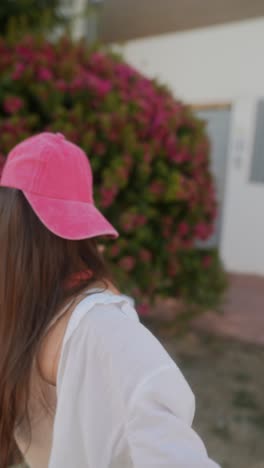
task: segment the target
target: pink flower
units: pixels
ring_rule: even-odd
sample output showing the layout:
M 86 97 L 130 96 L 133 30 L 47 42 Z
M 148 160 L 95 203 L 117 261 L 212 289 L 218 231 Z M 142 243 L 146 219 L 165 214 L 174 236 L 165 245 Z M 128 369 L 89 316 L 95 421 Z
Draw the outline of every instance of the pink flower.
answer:
M 134 226 L 132 222 L 126 221 L 128 222 L 124 222 L 122 226 L 124 231 L 127 232 L 131 231 L 132 230 Z
M 193 160 L 194 166 L 194 167 L 198 168 L 200 166 L 204 163 L 207 157 L 205 153 L 203 152 L 196 154 L 195 158 L 194 156 L 194 162 Z
M 218 213 L 218 209 L 216 205 L 214 205 L 209 209 L 211 210 L 208 210 L 213 220 L 215 219 Z
M 164 225 L 170 227 L 168 226 L 172 226 L 173 222 L 173 218 L 170 216 L 164 216 L 162 220 Z
M 26 68 L 25 64 L 23 63 L 17 63 L 15 66 L 15 68 L 12 74 L 12 79 L 15 80 L 19 80 L 23 74 Z
M 208 269 L 212 264 L 213 260 L 212 256 L 208 255 L 207 254 L 204 258 L 203 256 L 202 263 L 203 267 L 206 269 Z
M 142 214 L 140 214 L 136 216 L 135 221 L 137 227 L 140 227 L 145 225 L 147 220 L 146 216 Z
M 99 156 L 100 156 L 104 155 L 106 151 L 106 147 L 105 146 L 102 142 L 98 142 L 98 144 L 97 142 L 94 149 L 94 153 Z
M 55 82 L 55 87 L 60 91 L 64 92 L 66 91 L 68 86 L 67 87 L 67 83 L 64 80 L 60 79 Z
M 164 126 L 162 125 L 166 125 L 166 121 L 167 121 L 166 115 L 163 109 L 160 109 L 158 113 L 155 116 L 153 123 L 153 129 L 152 127 L 153 137 L 155 134 L 155 132 L 158 128 Z M 170 145 L 172 142 L 172 140 L 170 138 L 168 142 Z M 176 140 L 173 140 L 173 144 L 175 141 Z
M 142 248 L 139 253 L 139 258 L 144 262 L 150 262 L 152 259 L 152 254 L 149 250 Z
M 90 58 L 90 63 L 93 68 L 99 68 L 100 70 L 106 66 L 108 62 L 107 58 L 108 57 L 103 54 L 99 52 L 96 52 L 92 54 Z
M 189 232 L 189 227 L 187 223 L 185 222 L 181 222 L 178 227 L 178 232 L 181 237 L 185 237 Z
M 150 153 L 146 153 L 145 155 L 144 153 L 143 160 L 145 163 L 150 163 L 152 159 L 152 155 Z
M 153 181 L 151 184 L 149 189 L 151 193 L 157 196 L 159 196 L 163 194 L 164 188 L 164 184 L 162 182 L 158 181 Z
M 167 151 L 169 152 L 174 151 L 177 147 L 177 139 L 176 135 L 172 134 L 170 134 L 167 138 L 165 143 Z
M 3 105 L 4 109 L 7 113 L 12 114 L 17 112 L 24 106 L 24 102 L 20 97 L 14 96 L 10 96 L 6 98 L 5 99 Z
M 174 162 L 180 164 L 184 163 L 189 160 L 189 156 L 188 153 L 184 152 L 180 152 L 178 153 L 174 153 L 170 156 L 168 157 Z
M 150 313 L 150 307 L 148 303 L 142 303 L 137 306 L 138 315 L 139 314 L 141 316 L 148 316 Z
M 108 136 L 108 137 L 111 142 L 115 142 L 119 140 L 119 134 L 117 130 L 113 129 L 112 129 Z
M 205 240 L 209 238 L 212 233 L 212 227 L 209 225 L 202 222 L 199 222 L 195 227 L 195 235 L 198 239 L 203 240 Z
M 37 73 L 37 76 L 40 81 L 50 81 L 53 77 L 51 71 L 48 69 L 43 67 L 39 69 Z
M 95 74 L 88 72 L 85 74 L 85 78 L 87 86 L 94 90 L 100 97 L 103 97 L 110 92 L 112 86 L 110 82 L 104 79 L 98 78 Z
M 76 76 L 73 81 L 72 81 L 70 85 L 70 89 L 74 91 L 79 90 L 84 88 L 84 81 L 82 77 L 83 76 Z
M 115 198 L 116 194 L 117 191 L 115 187 L 110 188 L 112 189 L 103 188 L 100 190 L 101 198 L 101 206 L 104 208 L 106 208 L 110 206 L 113 202 Z
M 171 253 L 171 254 L 175 254 L 177 250 L 177 247 L 173 244 L 168 244 L 167 247 L 167 251 Z
M 175 277 L 177 275 L 179 268 L 178 263 L 175 261 L 176 262 L 172 263 L 168 266 L 168 270 L 167 271 L 169 276 L 171 277 Z
M 129 272 L 134 268 L 135 264 L 135 259 L 131 256 L 124 256 L 119 262 L 119 266 L 126 271 Z
M 116 244 L 112 246 L 110 250 L 111 255 L 114 257 L 118 256 L 120 252 L 120 247 Z
M 130 154 L 126 154 L 124 157 L 124 159 L 125 165 L 129 167 L 130 168 L 133 162 L 132 158 Z
M 125 232 L 129 232 L 133 230 L 135 227 L 135 220 L 137 215 L 136 215 L 133 213 L 124 213 L 121 217 L 120 223 L 121 223 L 122 228 Z
M 185 239 L 181 241 L 181 245 L 182 249 L 186 250 L 190 250 L 193 246 L 193 240 L 191 239 Z
M 167 249 L 169 252 L 174 254 L 175 253 L 179 250 L 181 246 L 183 241 L 177 236 L 179 235 L 171 235 L 167 245 Z
M 32 50 L 33 42 L 33 38 L 31 37 L 27 37 L 26 40 L 16 46 L 16 52 L 18 56 L 23 58 L 27 63 L 30 62 L 32 62 L 34 58 L 34 51 Z
M 134 78 L 136 73 L 135 72 L 133 69 L 126 64 L 124 63 L 117 63 L 115 67 L 115 71 L 117 76 L 123 80 L 129 80 L 130 78 Z
M 162 234 L 164 238 L 169 238 L 171 235 L 171 231 L 170 226 L 164 225 L 163 227 L 162 225 L 161 231 L 162 229 Z

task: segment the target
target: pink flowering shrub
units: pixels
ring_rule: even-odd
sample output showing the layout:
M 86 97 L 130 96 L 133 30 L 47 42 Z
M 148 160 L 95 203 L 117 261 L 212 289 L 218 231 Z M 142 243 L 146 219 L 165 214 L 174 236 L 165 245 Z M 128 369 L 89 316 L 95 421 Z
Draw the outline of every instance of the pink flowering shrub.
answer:
M 106 255 L 116 269 L 122 289 L 138 297 L 141 312 L 147 314 L 149 301 L 157 295 L 183 295 L 186 299 L 203 306 L 214 305 L 223 289 L 224 279 L 217 252 L 198 249 L 196 240 L 204 241 L 211 236 L 217 211 L 214 184 L 209 168 L 209 145 L 202 122 L 197 119 L 188 107 L 173 98 L 169 91 L 157 83 L 146 78 L 112 54 L 88 49 L 84 43 L 73 44 L 65 37 L 55 44 L 26 36 L 20 43 L 12 43 L 0 38 L 0 154 L 5 155 L 18 142 L 31 134 L 46 130 L 62 132 L 71 140 L 80 145 L 89 155 L 94 173 L 95 201 L 121 234 L 115 243 L 106 240 Z

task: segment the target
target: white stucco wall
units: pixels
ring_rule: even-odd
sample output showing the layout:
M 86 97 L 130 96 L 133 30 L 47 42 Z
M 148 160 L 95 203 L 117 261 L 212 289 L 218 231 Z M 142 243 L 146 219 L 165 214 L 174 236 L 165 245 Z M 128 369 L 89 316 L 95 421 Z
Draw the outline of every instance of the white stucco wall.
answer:
M 264 184 L 250 182 L 251 166 L 251 159 L 255 135 L 256 109 L 257 100 L 250 98 L 244 98 L 236 102 L 233 107 L 233 116 L 231 126 L 231 137 L 230 139 L 225 202 L 223 226 L 220 249 L 223 260 L 228 270 L 231 271 L 264 275 L 264 247 L 263 243 L 264 235 L 264 219 L 263 215 L 264 199 Z
M 264 62 L 263 57 L 264 35 L 264 18 L 260 19 L 218 26 L 181 33 L 172 34 L 128 42 L 121 47 L 128 62 L 135 66 L 150 76 L 158 77 L 169 85 L 175 94 L 186 101 L 192 103 L 201 103 L 213 101 L 228 101 L 241 96 L 246 96 L 254 94 L 264 94 Z
M 213 102 L 234 102 L 231 137 L 229 148 L 225 204 L 223 218 L 223 231 L 220 248 L 222 257 L 228 270 L 249 273 L 264 274 L 264 218 L 263 214 L 264 200 L 264 185 L 249 183 L 252 151 L 252 140 L 254 135 L 255 97 L 264 95 L 264 61 L 263 57 L 264 37 L 264 17 L 260 19 L 207 28 L 198 30 L 129 42 L 120 47 L 127 61 L 150 77 L 156 77 L 168 84 L 173 92 L 185 102 L 203 104 Z

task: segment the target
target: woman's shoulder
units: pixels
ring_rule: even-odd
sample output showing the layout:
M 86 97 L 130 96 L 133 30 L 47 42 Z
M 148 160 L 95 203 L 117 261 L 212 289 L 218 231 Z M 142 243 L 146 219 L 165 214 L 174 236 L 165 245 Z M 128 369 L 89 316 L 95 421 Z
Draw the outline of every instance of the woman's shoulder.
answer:
M 76 314 L 66 332 L 69 338 L 64 344 L 63 355 L 63 363 L 61 367 L 61 375 L 66 366 L 71 367 L 70 363 L 82 362 L 89 363 L 114 370 L 121 375 L 127 375 L 127 370 L 131 369 L 132 373 L 131 378 L 135 378 L 138 373 L 138 379 L 158 370 L 177 366 L 160 342 L 140 321 L 131 298 L 122 295 L 104 299 L 103 295 L 91 308 L 85 307 Z
M 72 336 L 76 334 L 77 330 L 79 335 L 84 334 L 91 328 L 95 329 L 99 328 L 108 330 L 109 322 L 125 316 L 137 320 L 138 318 L 136 311 L 133 306 L 133 299 L 110 287 L 106 291 L 94 293 L 75 301 L 53 324 L 49 329 L 42 341 L 38 354 L 37 359 L 41 378 L 46 382 L 52 385 L 56 385 L 59 363 L 63 349 Z M 110 313 L 110 306 L 113 311 Z
M 139 318 L 134 305 L 134 299 L 124 294 L 114 294 L 109 291 L 105 291 L 86 298 L 80 303 L 72 315 L 66 333 L 66 342 L 78 328 L 80 333 L 87 331 L 88 333 L 91 329 L 100 331 L 102 327 L 111 330 L 116 324 L 121 326 L 121 322 L 127 319 L 131 319 L 139 323 Z
M 174 386 L 178 394 L 178 399 L 182 406 L 184 413 L 191 415 L 194 404 L 193 394 L 179 368 L 159 341 L 139 320 L 133 305 L 120 297 L 118 302 L 114 301 L 97 303 L 89 309 L 89 313 L 84 314 L 78 325 L 71 334 L 66 346 L 64 346 L 58 373 L 58 395 L 62 392 L 70 382 L 71 390 L 73 385 L 79 386 L 85 379 L 102 372 L 109 389 L 114 391 L 114 387 L 121 388 L 126 401 L 131 401 L 132 395 L 136 397 L 139 393 L 151 391 L 160 393 L 159 382 L 166 382 L 166 386 Z M 154 386 L 156 389 L 149 390 Z

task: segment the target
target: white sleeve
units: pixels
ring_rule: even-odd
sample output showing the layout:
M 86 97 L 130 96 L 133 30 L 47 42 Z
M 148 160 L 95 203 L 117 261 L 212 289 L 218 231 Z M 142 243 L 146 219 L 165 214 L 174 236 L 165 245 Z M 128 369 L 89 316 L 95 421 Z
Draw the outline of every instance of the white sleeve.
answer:
M 148 467 L 157 468 L 218 468 L 216 464 L 209 459 L 203 443 L 191 427 L 194 400 L 189 394 L 181 395 L 178 374 L 173 367 L 161 371 L 146 381 L 139 389 L 129 407 L 127 433 L 133 461 L 133 467 L 138 468 Z
M 59 400 L 55 425 L 52 461 L 50 468 L 67 468 L 71 466 L 101 468 L 217 468 L 216 464 L 209 459 L 205 448 L 201 440 L 191 427 L 194 413 L 194 397 L 186 381 L 176 365 L 156 338 L 137 320 L 132 320 L 120 305 L 95 305 L 79 326 L 74 335 L 62 366 L 59 389 Z M 126 454 L 129 454 L 130 463 L 128 463 Z M 63 446 L 63 453 L 58 449 Z

